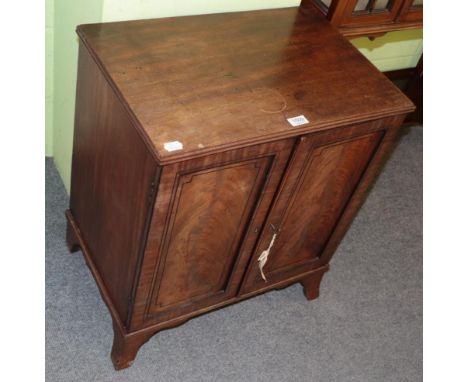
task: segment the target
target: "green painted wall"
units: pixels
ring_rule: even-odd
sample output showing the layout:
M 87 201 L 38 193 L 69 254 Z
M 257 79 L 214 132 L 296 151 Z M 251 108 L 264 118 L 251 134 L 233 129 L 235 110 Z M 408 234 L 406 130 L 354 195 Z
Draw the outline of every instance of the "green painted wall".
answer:
M 66 187 L 69 191 L 71 168 L 71 155 L 72 151 L 75 96 L 77 64 L 78 40 L 75 29 L 78 24 L 100 22 L 102 14 L 102 0 L 54 0 L 54 26 L 53 95 L 54 99 L 53 110 L 53 154 L 56 165 Z
M 67 190 L 70 184 L 75 90 L 76 86 L 77 54 L 78 42 L 75 32 L 76 25 L 86 23 L 188 15 L 295 6 L 299 5 L 299 0 L 179 0 L 165 1 L 143 0 L 134 1 L 124 0 L 46 0 L 47 13 L 46 30 L 46 155 L 52 155 Z M 393 32 L 372 42 L 366 38 L 354 39 L 352 43 L 381 70 L 392 70 L 415 66 L 422 51 L 422 31 Z
M 45 95 L 45 146 L 46 144 L 45 150 L 46 156 L 52 156 L 53 152 L 53 79 L 54 43 L 54 0 L 47 0 L 45 6 L 46 6 L 45 15 Z

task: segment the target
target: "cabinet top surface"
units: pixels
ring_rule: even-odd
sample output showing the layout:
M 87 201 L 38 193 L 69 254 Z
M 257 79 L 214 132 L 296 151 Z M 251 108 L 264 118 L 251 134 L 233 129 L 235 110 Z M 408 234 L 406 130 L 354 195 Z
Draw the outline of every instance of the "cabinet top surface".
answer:
M 160 161 L 168 161 L 269 140 L 412 111 L 412 103 L 320 15 L 311 10 L 296 8 L 282 9 L 82 25 L 76 30 L 135 117 Z M 304 115 L 309 122 L 295 127 L 289 123 L 288 118 Z M 180 144 L 166 145 L 177 140 Z

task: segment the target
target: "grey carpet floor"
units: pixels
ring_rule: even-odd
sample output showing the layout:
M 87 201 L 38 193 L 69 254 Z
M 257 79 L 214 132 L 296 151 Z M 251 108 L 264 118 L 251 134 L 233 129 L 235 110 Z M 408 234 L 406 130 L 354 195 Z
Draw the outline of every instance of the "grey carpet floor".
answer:
M 404 135 L 331 262 L 331 269 L 323 279 L 320 299 L 310 302 L 306 301 L 298 283 L 280 291 L 274 291 L 194 319 L 179 327 L 159 333 L 141 348 L 132 367 L 119 372 L 114 371 L 109 357 L 112 341 L 112 327 L 110 317 L 80 252 L 69 254 L 66 248 L 64 211 L 69 200 L 51 159 L 46 161 L 46 381 L 327 381 L 422 381 L 422 128 L 414 125 Z

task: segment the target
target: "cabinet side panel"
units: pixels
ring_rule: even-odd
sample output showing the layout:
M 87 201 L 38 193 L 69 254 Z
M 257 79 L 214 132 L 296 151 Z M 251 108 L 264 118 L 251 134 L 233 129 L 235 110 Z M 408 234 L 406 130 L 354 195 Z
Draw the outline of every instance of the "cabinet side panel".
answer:
M 123 107 L 86 48 L 80 43 L 75 122 L 70 209 L 102 279 L 122 322 L 126 321 L 127 311 L 132 291 L 139 253 L 143 244 L 145 223 L 150 205 L 151 183 L 155 176 L 157 167 L 151 155 L 135 129 Z

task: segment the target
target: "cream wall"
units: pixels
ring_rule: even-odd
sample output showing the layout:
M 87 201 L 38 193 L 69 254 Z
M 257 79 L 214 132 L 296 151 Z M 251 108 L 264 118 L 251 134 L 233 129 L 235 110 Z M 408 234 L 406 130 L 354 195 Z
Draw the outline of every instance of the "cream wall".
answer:
M 143 0 L 134 1 L 122 0 L 104 0 L 103 13 L 103 21 L 116 21 L 132 19 L 149 18 L 155 18 L 177 16 L 214 13 L 228 12 L 287 7 L 298 6 L 301 0 L 196 0 L 179 0 L 165 1 Z
M 372 41 L 367 38 L 359 38 L 351 41 L 376 67 L 382 71 L 387 71 L 411 67 L 415 67 L 423 51 L 423 30 L 416 30 L 400 31 L 389 33 Z
M 70 184 L 73 131 L 74 106 L 76 83 L 77 57 L 78 41 L 75 32 L 76 26 L 84 23 L 103 22 L 147 18 L 153 18 L 199 14 L 297 6 L 301 0 L 179 0 L 165 1 L 143 0 L 46 0 L 47 13 L 46 25 L 46 155 L 53 157 L 67 190 Z M 390 33 L 371 42 L 367 38 L 353 39 L 353 44 L 381 70 L 392 70 L 415 66 L 422 51 L 422 31 L 411 31 Z

